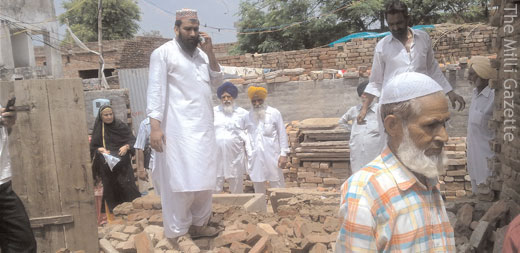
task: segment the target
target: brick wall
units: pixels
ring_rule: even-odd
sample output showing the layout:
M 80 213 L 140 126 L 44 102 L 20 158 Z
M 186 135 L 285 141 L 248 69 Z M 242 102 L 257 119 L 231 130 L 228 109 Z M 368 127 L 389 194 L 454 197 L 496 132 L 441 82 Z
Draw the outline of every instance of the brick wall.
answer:
M 520 123 L 520 110 L 517 109 L 520 107 L 520 85 L 518 85 L 519 76 L 517 71 L 520 63 L 518 56 L 518 49 L 520 38 L 520 20 L 517 16 L 518 6 L 519 2 L 502 0 L 498 1 L 500 5 L 499 11 L 496 17 L 498 22 L 499 30 L 497 45 L 498 52 L 497 55 L 499 74 L 498 80 L 492 82 L 491 87 L 495 89 L 494 108 L 493 118 L 489 121 L 489 126 L 495 130 L 496 137 L 491 144 L 496 156 L 488 164 L 494 172 L 494 176 L 490 181 L 491 188 L 501 200 L 507 200 L 510 206 L 508 220 L 509 221 L 520 213 Z M 506 19 L 506 15 L 514 15 L 513 19 L 510 17 Z
M 261 54 L 249 54 L 237 56 L 220 57 L 219 61 L 221 65 L 276 69 L 297 68 L 304 68 L 307 70 L 336 69 L 358 68 L 360 66 L 371 66 L 374 48 L 379 40 L 378 39 L 357 39 L 344 43 L 337 44 L 333 47 L 322 48 Z M 440 63 L 447 62 L 453 62 L 460 57 L 468 57 L 472 55 L 485 55 L 492 54 L 495 44 L 494 39 L 496 36 L 496 28 L 481 24 L 465 25 L 457 25 L 441 24 L 434 26 L 437 28 L 430 32 L 436 57 Z

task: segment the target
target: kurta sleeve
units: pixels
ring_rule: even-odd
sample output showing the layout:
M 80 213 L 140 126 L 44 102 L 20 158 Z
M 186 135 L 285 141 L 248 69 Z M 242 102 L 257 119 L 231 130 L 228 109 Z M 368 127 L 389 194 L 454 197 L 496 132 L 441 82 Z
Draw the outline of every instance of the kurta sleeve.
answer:
M 164 116 L 163 114 L 165 110 L 166 102 L 167 74 L 167 63 L 163 54 L 161 47 L 155 50 L 154 50 L 150 58 L 149 74 L 147 96 L 147 113 L 148 117 L 155 119 L 162 122 Z
M 379 51 L 377 45 L 374 54 L 372 67 L 371 72 L 369 79 L 369 82 L 364 91 L 366 93 L 373 95 L 377 97 L 380 97 L 382 86 L 384 79 L 385 64 L 382 58 L 382 53 L 380 49 Z
M 352 124 L 349 124 L 348 122 L 355 119 L 354 115 L 355 113 L 356 107 L 354 106 L 355 107 L 351 107 L 340 119 L 338 123 L 341 126 L 350 131 L 352 130 Z
M 282 116 L 280 112 L 277 113 L 276 128 L 277 128 L 279 141 L 280 147 L 281 153 L 280 151 L 280 156 L 287 156 L 288 151 L 289 153 L 288 138 L 287 133 L 285 127 Z
M 209 65 L 208 63 L 208 67 L 210 75 L 210 82 L 211 86 L 217 87 L 221 85 L 222 85 L 224 78 L 223 80 L 224 75 L 222 70 L 222 66 L 218 65 L 220 66 L 220 71 L 213 71 Z
M 428 35 L 426 35 L 426 50 L 428 50 L 426 58 L 428 75 L 433 79 L 442 87 L 445 94 L 453 90 L 452 86 L 451 85 L 445 77 L 441 70 L 437 61 L 435 58 L 433 50 L 431 43 L 431 41 Z

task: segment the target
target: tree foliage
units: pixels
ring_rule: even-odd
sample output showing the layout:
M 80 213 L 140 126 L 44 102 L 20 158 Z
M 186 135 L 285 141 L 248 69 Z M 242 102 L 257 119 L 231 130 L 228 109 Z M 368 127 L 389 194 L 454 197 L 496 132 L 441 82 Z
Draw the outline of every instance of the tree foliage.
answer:
M 242 0 L 240 4 L 238 28 L 239 27 L 238 42 L 232 53 L 261 53 L 319 47 L 352 33 L 366 31 L 375 31 L 379 32 L 386 31 L 384 16 L 384 8 L 385 0 Z M 410 7 L 410 26 L 421 24 L 434 24 L 448 22 L 462 23 L 483 21 L 487 20 L 487 0 L 402 0 Z M 264 32 L 274 30 L 274 32 Z
M 132 38 L 137 32 L 139 28 L 140 12 L 139 5 L 133 0 L 102 0 L 102 5 L 103 9 L 102 16 L 102 35 L 103 40 L 110 40 Z M 85 42 L 92 41 L 97 41 L 98 37 L 98 0 L 87 0 L 80 4 L 81 0 L 67 0 L 62 3 L 63 8 L 67 11 L 58 18 L 62 24 L 68 24 L 76 36 L 81 40 Z M 67 33 L 65 41 L 71 42 L 70 34 Z

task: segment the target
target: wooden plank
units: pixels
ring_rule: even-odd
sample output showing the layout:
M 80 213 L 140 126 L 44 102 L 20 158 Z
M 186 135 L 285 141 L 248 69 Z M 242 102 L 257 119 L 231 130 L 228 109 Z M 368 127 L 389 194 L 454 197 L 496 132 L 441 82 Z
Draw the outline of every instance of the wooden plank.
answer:
M 61 215 L 61 204 L 55 163 L 48 103 L 46 80 L 24 80 L 13 82 L 17 105 L 30 105 L 30 111 L 17 114 L 16 124 L 10 137 L 10 145 L 11 163 L 13 174 L 13 187 L 22 200 L 30 218 L 44 217 Z M 62 228 L 55 226 L 49 226 L 42 229 L 34 229 L 39 251 L 44 252 L 56 252 L 50 249 L 58 249 L 66 244 Z M 2 90 L 4 90 L 4 83 L 2 83 Z
M 52 136 L 55 153 L 56 169 L 61 192 L 61 199 L 63 214 L 72 214 L 75 222 L 64 225 L 67 242 L 65 246 L 72 250 L 83 250 L 87 252 L 99 252 L 98 244 L 93 182 L 90 162 L 87 126 L 85 115 L 85 106 L 82 83 L 80 79 L 47 80 L 47 86 L 49 97 L 50 118 L 53 131 Z M 60 247 L 51 251 L 56 252 Z
M 59 216 L 43 217 L 30 219 L 31 227 L 34 228 L 41 228 L 47 225 L 58 225 L 75 222 L 72 215 L 61 215 Z
M 310 147 L 310 146 L 314 147 L 318 147 L 335 146 L 348 146 L 348 141 L 326 141 L 322 142 L 303 142 L 299 144 L 303 147 Z
M 295 149 L 295 152 L 300 153 L 348 153 L 349 151 L 349 149 L 322 149 L 304 148 L 300 147 Z
M 334 157 L 325 158 L 321 158 L 313 157 L 315 158 L 309 157 L 307 158 L 298 158 L 302 161 L 313 161 L 318 162 L 325 161 L 325 162 L 329 161 L 333 162 L 334 161 L 349 161 L 351 160 L 347 157 L 338 157 L 334 158 Z
M 318 130 L 301 130 L 301 133 L 305 135 L 320 134 L 347 134 L 351 133 L 347 130 L 342 128 L 336 128 L 336 129 Z
M 349 153 L 296 153 L 295 156 L 299 158 L 303 158 L 318 157 L 349 157 Z

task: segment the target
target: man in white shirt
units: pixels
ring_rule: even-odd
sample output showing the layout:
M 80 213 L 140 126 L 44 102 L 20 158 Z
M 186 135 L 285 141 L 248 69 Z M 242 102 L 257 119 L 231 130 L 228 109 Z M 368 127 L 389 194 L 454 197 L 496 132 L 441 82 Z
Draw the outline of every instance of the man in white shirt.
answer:
M 150 121 L 148 117 L 141 121 L 136 139 L 134 146 L 136 153 L 137 173 L 139 181 L 139 190 L 141 193 L 141 195 L 146 195 L 149 189 L 153 188 L 153 185 L 157 185 L 151 183 L 148 174 L 153 171 L 153 153 L 150 146 L 149 136 L 151 131 L 150 126 Z M 158 194 L 160 193 L 157 190 L 154 191 Z
M 282 170 L 287 163 L 288 141 L 287 135 L 281 113 L 276 109 L 267 105 L 264 103 L 267 96 L 267 90 L 262 87 L 251 86 L 248 90 L 248 96 L 252 104 L 252 109 L 239 122 L 239 127 L 246 130 L 251 146 L 251 155 L 248 159 L 248 173 L 254 185 L 255 193 L 266 193 L 266 182 L 269 182 L 270 188 L 281 188 L 286 187 Z
M 10 157 L 8 147 L 8 130 L 15 124 L 16 118 L 16 111 L 5 112 L 5 108 L 0 108 L 1 115 L 0 120 L 0 252 L 36 252 L 37 246 L 30 224 L 29 219 L 22 202 L 12 189 L 11 182 L 11 172 Z
M 216 169 L 214 165 L 216 150 L 211 85 L 216 86 L 222 84 L 222 73 L 214 54 L 211 39 L 207 34 L 199 31 L 199 21 L 195 10 L 183 9 L 176 12 L 175 30 L 176 38 L 155 49 L 150 58 L 147 111 L 151 126 L 150 143 L 155 152 L 152 178 L 159 183 L 165 236 L 178 244 L 182 252 L 200 252 L 199 248 L 193 243 L 192 238 L 204 236 L 215 236 L 219 231 L 215 228 L 206 226 L 211 214 L 212 194 L 216 186 Z
M 243 176 L 247 165 L 246 144 L 247 137 L 244 131 L 237 126 L 238 120 L 248 113 L 245 109 L 235 106 L 234 101 L 238 94 L 238 88 L 230 82 L 226 82 L 217 89 L 217 97 L 223 102 L 219 105 L 214 107 L 215 123 L 214 121 L 217 147 L 217 157 L 215 164 L 217 167 L 217 183 L 216 192 L 222 192 L 224 181 L 227 180 L 229 184 L 229 189 L 231 193 L 243 193 Z
M 409 72 L 418 72 L 429 76 L 437 82 L 443 89 L 444 93 L 448 95 L 454 109 L 457 101 L 460 104 L 459 111 L 463 110 L 465 106 L 465 101 L 461 96 L 455 93 L 440 69 L 437 60 L 435 59 L 429 35 L 425 31 L 409 29 L 408 24 L 409 19 L 407 5 L 398 0 L 392 0 L 387 3 L 385 7 L 385 16 L 391 34 L 379 41 L 375 47 L 371 73 L 368 86 L 365 91 L 367 98 L 357 118 L 358 122 L 362 122 L 366 115 L 368 109 L 375 97 L 380 97 L 382 88 L 394 77 L 400 73 Z M 383 126 L 379 128 L 383 131 Z
M 473 93 L 469 110 L 468 126 L 467 133 L 467 166 L 471 179 L 471 184 L 473 193 L 477 193 L 477 186 L 486 182 L 488 177 L 491 176 L 491 171 L 488 165 L 488 160 L 494 156 L 494 152 L 491 149 L 489 142 L 494 139 L 494 131 L 488 127 L 488 122 L 491 118 L 493 114 L 493 107 L 495 91 L 489 87 L 489 79 L 497 79 L 497 70 L 492 68 L 490 61 L 487 57 L 479 56 L 473 56 L 470 60 L 468 72 L 468 79 L 474 87 Z
M 358 85 L 357 92 L 361 99 L 361 104 L 351 107 L 339 120 L 339 125 L 347 129 L 350 133 L 349 145 L 350 151 L 350 165 L 352 174 L 360 170 L 365 165 L 371 161 L 380 154 L 384 144 L 379 131 L 378 122 L 378 114 L 377 114 L 379 105 L 373 102 L 370 106 L 367 112 L 365 120 L 362 124 L 359 124 L 356 119 L 362 107 L 362 103 L 366 100 L 366 96 L 363 93 L 369 81 L 365 81 Z

